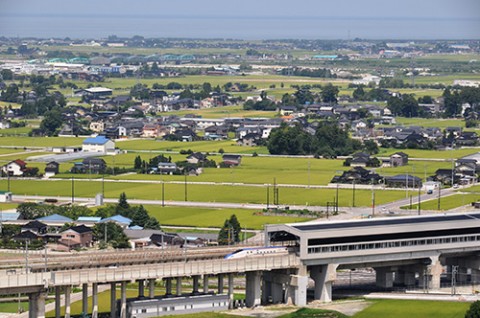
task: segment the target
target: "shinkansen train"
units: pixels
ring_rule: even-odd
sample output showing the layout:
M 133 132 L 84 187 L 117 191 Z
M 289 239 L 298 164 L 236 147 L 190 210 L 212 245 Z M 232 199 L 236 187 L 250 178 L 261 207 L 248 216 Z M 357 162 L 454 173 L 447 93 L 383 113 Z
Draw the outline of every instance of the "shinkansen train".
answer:
M 269 255 L 287 255 L 289 252 L 287 247 L 281 246 L 268 246 L 270 247 L 247 248 L 237 250 L 225 256 L 225 259 L 235 259 L 247 257 L 255 257 Z

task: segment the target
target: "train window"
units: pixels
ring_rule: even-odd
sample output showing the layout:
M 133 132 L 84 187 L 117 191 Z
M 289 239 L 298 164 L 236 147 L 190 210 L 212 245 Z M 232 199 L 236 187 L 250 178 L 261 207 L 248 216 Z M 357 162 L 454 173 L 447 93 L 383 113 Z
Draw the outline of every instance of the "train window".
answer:
M 142 313 L 146 313 L 147 311 L 147 309 L 145 308 L 141 310 Z

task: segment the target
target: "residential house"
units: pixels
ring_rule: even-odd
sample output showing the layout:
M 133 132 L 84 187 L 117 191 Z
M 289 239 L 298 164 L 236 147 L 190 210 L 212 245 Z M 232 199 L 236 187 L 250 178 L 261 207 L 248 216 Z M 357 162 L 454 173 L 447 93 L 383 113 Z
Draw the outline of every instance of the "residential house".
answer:
M 372 171 L 366 169 L 362 167 L 357 166 L 347 171 L 345 171 L 339 176 L 335 176 L 331 181 L 331 183 L 360 184 L 378 184 L 382 182 L 383 178 L 378 174 Z
M 65 224 L 66 223 L 70 223 L 74 221 L 72 219 L 62 215 L 57 214 L 53 214 L 51 215 L 46 216 L 39 218 L 36 219 L 36 220 L 44 223 L 49 225 L 50 226 L 60 225 L 60 226 Z
M 197 139 L 197 135 L 191 129 L 187 129 L 183 128 L 185 129 L 177 130 L 174 133 L 175 139 L 184 142 L 189 142 L 193 141 Z
M 10 162 L 2 167 L 2 170 L 5 175 L 14 176 L 23 176 L 26 170 L 27 170 L 26 163 L 20 159 L 16 159 L 16 160 Z
M 74 226 L 62 232 L 61 233 L 61 237 L 59 243 L 70 248 L 74 248 L 91 247 L 93 243 L 93 233 L 92 229 L 82 224 L 83 225 Z
M 27 231 L 29 231 L 39 235 L 45 234 L 47 231 L 47 225 L 37 220 L 33 220 L 22 226 L 21 229 L 22 232 Z
M 149 123 L 144 125 L 143 130 L 142 136 L 146 138 L 155 138 L 159 136 L 159 130 L 160 126 L 156 123 Z
M 55 161 L 50 161 L 52 162 L 47 163 L 45 169 L 45 177 L 51 177 L 59 173 L 59 163 Z
M 110 222 L 114 222 L 124 228 L 128 228 L 132 222 L 132 220 L 128 218 L 121 215 L 117 215 L 101 220 L 100 223 Z
M 408 187 L 409 188 L 417 188 L 422 187 L 422 182 L 421 178 L 412 175 L 406 174 L 400 174 L 402 175 L 398 175 L 390 177 L 385 177 L 385 185 L 389 187 L 404 188 Z
M 254 133 L 249 133 L 242 138 L 237 140 L 237 145 L 244 146 L 257 146 L 261 144 L 263 142 L 260 134 Z
M 460 146 L 473 146 L 477 144 L 478 142 L 478 136 L 476 132 L 465 132 L 465 131 L 461 133 L 456 140 L 456 144 Z
M 160 162 L 158 163 L 157 172 L 160 174 L 170 174 L 170 175 L 176 172 L 178 169 L 177 165 L 175 163 L 165 162 Z
M 105 123 L 102 121 L 92 121 L 89 126 L 89 128 L 91 131 L 99 133 L 104 131 L 105 129 Z
M 213 125 L 206 128 L 205 129 L 205 138 L 211 140 L 227 139 L 228 137 L 228 127 L 223 125 L 219 126 Z
M 455 169 L 437 169 L 433 178 L 434 181 L 438 181 L 445 185 L 452 185 L 452 183 L 456 183 L 458 182 L 459 178 L 456 174 Z M 454 181 L 452 182 L 452 177 Z
M 241 158 L 243 158 L 239 155 L 236 155 L 226 154 L 222 156 L 223 164 L 229 166 L 237 166 L 241 164 Z
M 43 236 L 37 233 L 33 232 L 29 230 L 25 230 L 27 231 L 22 231 L 22 232 L 12 237 L 13 240 L 19 242 L 21 241 L 26 242 L 30 242 L 43 239 Z
M 366 167 L 370 161 L 370 155 L 366 153 L 360 152 L 358 153 L 353 154 L 352 158 L 349 162 L 351 167 Z
M 391 167 L 404 166 L 408 164 L 408 154 L 407 154 L 403 152 L 396 152 L 390 156 L 390 165 Z
M 91 173 L 95 174 L 104 173 L 107 167 L 106 163 L 103 159 L 99 158 L 87 158 L 82 161 L 83 165 L 84 173 Z
M 196 152 L 191 154 L 186 158 L 188 163 L 193 164 L 200 164 L 206 161 L 207 160 L 207 156 L 206 155 L 199 152 Z

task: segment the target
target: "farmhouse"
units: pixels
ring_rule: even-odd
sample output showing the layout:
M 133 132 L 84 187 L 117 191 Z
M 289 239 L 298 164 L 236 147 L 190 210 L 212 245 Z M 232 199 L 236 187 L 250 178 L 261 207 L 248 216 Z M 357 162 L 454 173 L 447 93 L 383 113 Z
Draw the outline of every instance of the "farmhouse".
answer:
M 26 167 L 26 163 L 23 161 L 19 159 L 12 161 L 2 167 L 2 170 L 4 174 L 11 176 L 23 176 L 23 175 L 27 168 Z
M 408 164 L 408 154 L 401 152 L 396 152 L 390 156 L 390 166 L 392 167 L 403 166 Z

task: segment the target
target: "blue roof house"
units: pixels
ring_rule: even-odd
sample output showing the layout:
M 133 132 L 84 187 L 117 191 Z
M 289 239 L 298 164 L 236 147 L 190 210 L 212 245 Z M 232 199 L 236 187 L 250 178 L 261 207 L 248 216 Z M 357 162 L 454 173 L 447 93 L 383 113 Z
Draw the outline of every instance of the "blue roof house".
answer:
M 85 139 L 82 144 L 82 151 L 87 152 L 95 152 L 107 154 L 105 153 L 111 153 L 115 151 L 115 142 L 109 139 L 104 136 L 95 136 L 97 137 L 93 137 Z
M 51 215 L 35 219 L 44 223 L 52 222 L 57 223 L 68 223 L 73 222 L 73 220 L 69 218 L 62 215 L 57 214 L 53 214 Z
M 117 215 L 101 220 L 100 223 L 110 222 L 114 222 L 118 224 L 123 227 L 128 227 L 132 222 L 132 220 L 128 218 L 121 215 Z

